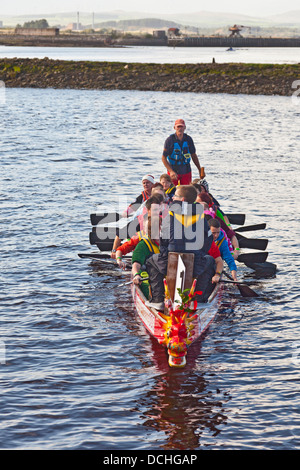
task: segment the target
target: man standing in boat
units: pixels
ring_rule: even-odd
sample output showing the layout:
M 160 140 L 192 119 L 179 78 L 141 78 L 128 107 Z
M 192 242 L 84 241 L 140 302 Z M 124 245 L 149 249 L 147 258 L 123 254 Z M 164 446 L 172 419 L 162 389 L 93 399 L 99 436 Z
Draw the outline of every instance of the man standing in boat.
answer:
M 201 179 L 201 168 L 192 137 L 191 137 L 185 133 L 186 126 L 183 119 L 177 119 L 174 126 L 175 132 L 166 139 L 162 156 L 162 161 L 175 186 L 179 184 L 184 185 L 190 184 L 192 180 L 192 172 L 190 162 L 192 159 L 199 172 L 199 176 Z

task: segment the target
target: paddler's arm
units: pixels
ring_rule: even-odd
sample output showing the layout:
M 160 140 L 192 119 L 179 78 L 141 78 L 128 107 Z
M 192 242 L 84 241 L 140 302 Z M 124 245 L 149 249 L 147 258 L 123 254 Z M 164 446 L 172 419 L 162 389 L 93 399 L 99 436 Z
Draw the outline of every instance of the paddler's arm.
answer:
M 142 280 L 142 277 L 138 274 L 141 268 L 141 266 L 138 262 L 134 262 L 132 265 L 132 269 L 133 283 L 139 285 Z
M 224 265 L 223 260 L 221 256 L 220 256 L 215 259 L 216 266 L 216 270 L 215 274 L 212 279 L 212 283 L 217 283 L 219 282 Z
M 178 175 L 177 174 L 172 168 L 168 161 L 166 156 L 164 155 L 162 155 L 162 161 L 167 170 L 168 171 L 170 176 L 172 180 L 176 181 L 178 179 Z
M 201 180 L 201 167 L 198 157 L 196 153 L 192 153 L 191 156 L 192 159 L 199 172 L 199 176 Z
M 116 253 L 116 259 L 117 263 L 120 268 L 125 270 L 127 265 L 126 264 L 122 259 L 122 254 L 123 254 L 121 250 L 117 250 Z
M 121 244 L 121 240 L 117 235 L 114 240 L 112 249 L 111 254 L 111 258 L 116 259 L 116 253 L 117 249 Z
M 133 282 L 134 284 L 138 284 L 142 281 L 142 277 L 138 275 L 139 272 L 142 266 L 145 262 L 148 255 L 149 255 L 149 251 L 146 244 L 142 241 L 140 241 L 136 247 L 133 253 L 132 258 L 132 270 Z
M 233 236 L 231 239 L 231 242 L 234 249 L 234 252 L 232 254 L 235 260 L 236 260 L 240 253 L 239 243 L 237 238 L 235 237 L 237 236 Z

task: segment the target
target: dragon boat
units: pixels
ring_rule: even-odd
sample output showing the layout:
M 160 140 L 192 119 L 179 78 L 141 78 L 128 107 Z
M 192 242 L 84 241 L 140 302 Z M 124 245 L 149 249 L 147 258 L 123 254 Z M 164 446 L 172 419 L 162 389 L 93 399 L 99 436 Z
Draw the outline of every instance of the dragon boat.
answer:
M 170 252 L 168 259 L 168 266 L 167 275 L 164 280 L 165 291 L 164 312 L 159 311 L 146 305 L 146 301 L 148 300 L 139 286 L 132 284 L 132 294 L 136 311 L 138 315 L 148 332 L 162 345 L 167 348 L 168 356 L 168 362 L 171 367 L 184 367 L 186 364 L 186 359 L 189 346 L 201 336 L 216 316 L 221 299 L 222 288 L 220 282 L 216 285 L 207 302 L 208 303 L 198 303 L 195 299 L 196 291 L 195 293 L 196 279 L 190 278 L 193 271 L 193 262 L 194 255 L 189 253 L 180 253 Z
M 192 278 L 194 255 L 190 253 L 175 253 L 171 252 L 168 256 L 168 265 L 167 274 L 164 280 L 165 292 L 164 311 L 159 311 L 145 304 L 148 299 L 143 288 L 134 284 L 130 281 L 124 284 L 132 284 L 132 295 L 135 309 L 139 318 L 146 329 L 168 352 L 168 362 L 171 367 L 182 367 L 186 365 L 189 346 L 202 336 L 216 316 L 222 299 L 223 282 L 233 282 L 222 280 L 215 286 L 206 303 L 197 303 L 195 290 L 196 280 Z M 92 230 L 89 236 L 91 245 L 96 245 L 101 253 L 78 253 L 79 257 L 100 260 L 113 263 L 110 254 L 116 234 L 124 241 L 131 233 L 135 231 L 135 225 L 130 232 L 130 226 L 134 222 L 126 223 L 116 229 L 115 225 L 122 217 L 117 213 L 99 213 L 90 215 Z M 276 265 L 266 262 L 268 254 L 265 250 L 269 240 L 259 239 L 250 239 L 243 236 L 239 232 L 258 230 L 263 230 L 267 224 L 260 224 L 243 227 L 245 219 L 245 214 L 227 214 L 230 223 L 243 226 L 235 229 L 239 239 L 240 246 L 247 248 L 262 250 L 255 253 L 243 253 L 238 256 L 237 261 L 244 264 L 254 270 L 258 277 L 273 276 L 276 271 Z M 242 295 L 249 297 L 258 296 L 250 288 L 242 283 L 234 283 L 239 289 Z M 261 269 L 264 274 L 259 274 Z

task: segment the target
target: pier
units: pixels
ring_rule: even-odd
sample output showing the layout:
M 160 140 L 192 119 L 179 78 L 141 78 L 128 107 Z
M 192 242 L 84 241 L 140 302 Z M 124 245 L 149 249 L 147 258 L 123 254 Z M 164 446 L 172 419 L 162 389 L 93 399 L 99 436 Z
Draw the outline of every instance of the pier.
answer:
M 168 38 L 168 46 L 173 47 L 230 47 L 234 48 L 243 47 L 300 47 L 300 38 L 283 38 L 251 37 L 221 37 L 216 36 L 212 37 L 179 37 Z

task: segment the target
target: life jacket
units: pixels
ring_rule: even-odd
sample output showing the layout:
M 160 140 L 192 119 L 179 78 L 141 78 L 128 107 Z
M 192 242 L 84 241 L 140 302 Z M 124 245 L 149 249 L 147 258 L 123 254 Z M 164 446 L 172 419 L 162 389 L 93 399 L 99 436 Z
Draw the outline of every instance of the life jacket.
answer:
M 143 236 L 144 236 L 144 232 L 141 230 L 142 231 L 139 231 L 135 234 L 139 237 L 138 238 L 140 242 Z
M 228 244 L 229 249 L 232 253 L 234 251 L 231 241 L 224 230 L 221 227 L 221 232 L 222 232 Z
M 159 246 L 150 239 L 148 235 L 143 234 L 143 232 L 141 232 L 141 238 L 147 246 L 149 250 L 150 254 L 155 254 L 160 252 Z
M 220 247 L 225 240 L 226 242 L 226 239 L 223 233 L 221 234 L 223 235 L 220 239 L 216 240 L 215 239 L 215 244 L 216 244 L 219 249 Z
M 148 200 L 150 196 L 148 196 L 148 194 L 144 191 L 142 191 L 142 194 L 141 192 L 143 199 L 144 202 Z
M 183 252 L 194 252 L 198 251 L 203 247 L 204 239 L 204 225 L 205 221 L 203 212 L 203 208 L 201 204 L 190 204 L 183 201 L 177 201 L 172 203 L 169 213 L 170 223 L 170 235 L 168 247 L 168 251 Z
M 176 185 L 175 187 L 172 183 L 171 185 L 165 192 L 166 196 L 166 200 L 169 205 L 172 202 L 174 194 L 175 194 L 176 190 Z
M 167 157 L 167 159 L 171 165 L 182 164 L 187 164 L 189 163 L 191 159 L 191 155 L 189 149 L 188 144 L 185 140 L 184 142 L 183 140 L 182 147 L 176 142 L 174 142 L 173 146 L 173 150 L 171 155 Z
M 171 196 L 173 196 L 173 192 L 174 194 L 176 190 L 176 186 L 173 184 L 171 184 L 169 188 L 165 191 L 166 195 Z
M 207 215 L 209 215 L 213 218 L 217 217 L 216 216 L 216 214 L 212 208 L 211 208 L 207 210 L 204 210 L 204 214 Z
M 147 215 L 147 211 L 146 207 L 144 207 L 142 213 L 137 216 L 140 227 L 140 229 L 143 229 L 144 227 L 145 219 L 146 213 Z
M 220 239 L 220 240 L 215 241 L 215 243 L 220 249 L 220 247 L 224 241 L 226 241 L 228 245 L 230 252 L 233 252 L 234 250 L 232 244 L 230 240 L 227 236 L 225 231 L 221 228 L 220 232 L 223 236 Z

